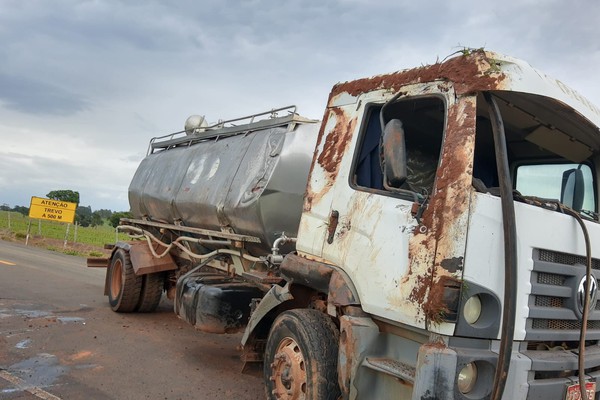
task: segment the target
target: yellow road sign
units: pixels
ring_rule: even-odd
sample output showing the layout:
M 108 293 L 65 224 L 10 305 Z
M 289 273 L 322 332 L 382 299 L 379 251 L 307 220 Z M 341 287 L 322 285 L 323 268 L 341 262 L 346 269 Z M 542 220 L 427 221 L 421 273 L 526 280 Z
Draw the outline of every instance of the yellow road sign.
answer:
M 36 197 L 32 197 L 30 205 L 29 216 L 31 218 L 38 219 L 42 219 L 67 223 L 74 223 L 75 213 L 77 207 L 77 203 L 67 202 Z

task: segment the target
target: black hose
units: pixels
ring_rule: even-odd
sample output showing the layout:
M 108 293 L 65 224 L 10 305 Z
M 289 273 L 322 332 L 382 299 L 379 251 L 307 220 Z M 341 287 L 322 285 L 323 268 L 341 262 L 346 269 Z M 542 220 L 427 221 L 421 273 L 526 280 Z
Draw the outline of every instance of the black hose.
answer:
M 505 267 L 504 303 L 502 321 L 502 330 L 498 360 L 495 373 L 491 399 L 500 400 L 503 394 L 510 365 L 514 335 L 514 329 L 516 309 L 517 277 L 516 228 L 512 183 L 509 168 L 504 127 L 499 108 L 491 93 L 487 92 L 483 94 L 488 105 L 494 140 L 494 144 L 500 190 L 503 222 Z
M 579 213 L 567 207 L 561 206 L 561 210 L 565 213 L 575 218 L 581 227 L 584 237 L 586 249 L 586 281 L 584 290 L 585 292 L 580 333 L 578 361 L 578 371 L 581 399 L 587 399 L 587 396 L 585 388 L 585 342 L 589 312 L 590 293 L 591 279 L 594 279 L 591 274 L 592 265 L 591 250 L 591 246 L 588 232 L 585 224 Z

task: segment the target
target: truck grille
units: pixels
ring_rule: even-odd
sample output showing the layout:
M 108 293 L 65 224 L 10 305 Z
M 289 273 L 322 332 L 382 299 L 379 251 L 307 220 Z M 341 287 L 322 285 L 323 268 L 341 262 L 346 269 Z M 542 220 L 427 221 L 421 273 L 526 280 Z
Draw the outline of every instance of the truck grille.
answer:
M 533 253 L 534 264 L 531 279 L 532 290 L 529 300 L 529 317 L 527 323 L 526 340 L 558 340 L 565 341 L 578 340 L 581 321 L 579 314 L 576 294 L 578 286 L 585 273 L 586 257 L 540 249 L 536 249 Z M 592 309 L 588 321 L 588 333 L 586 337 L 589 340 L 600 340 L 600 302 L 597 302 Z M 600 260 L 592 259 L 593 273 L 597 279 L 600 274 Z

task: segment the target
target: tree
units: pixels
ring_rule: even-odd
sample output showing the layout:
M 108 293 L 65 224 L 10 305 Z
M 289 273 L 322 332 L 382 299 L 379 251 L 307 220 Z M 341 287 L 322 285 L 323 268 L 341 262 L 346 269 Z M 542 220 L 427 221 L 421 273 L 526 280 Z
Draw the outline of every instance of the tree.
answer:
M 76 216 L 75 220 L 80 226 L 85 227 L 90 226 L 92 222 L 92 213 L 91 206 L 78 206 L 76 210 Z
M 96 211 L 94 211 L 94 213 L 98 213 L 101 218 L 104 219 L 108 220 L 112 215 L 114 213 L 109 209 L 100 209 Z
M 46 195 L 47 198 L 54 200 L 70 202 L 79 204 L 79 192 L 70 190 L 53 190 Z
M 24 216 L 28 216 L 29 214 L 29 207 L 21 206 L 16 206 L 12 209 L 12 211 L 18 212 L 24 215 Z
M 133 217 L 131 213 L 129 212 L 115 212 L 110 218 L 110 224 L 114 227 L 116 228 L 119 224 L 120 219 L 123 218 L 131 218 Z
M 101 213 L 97 211 L 94 211 L 91 216 L 91 220 L 90 225 L 93 227 L 98 226 L 103 224 L 103 219 Z

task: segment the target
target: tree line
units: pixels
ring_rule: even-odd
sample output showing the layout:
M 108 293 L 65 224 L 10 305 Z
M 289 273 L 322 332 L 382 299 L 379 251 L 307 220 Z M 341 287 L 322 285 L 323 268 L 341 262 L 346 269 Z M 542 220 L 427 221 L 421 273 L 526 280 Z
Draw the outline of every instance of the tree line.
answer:
M 54 190 L 46 194 L 46 198 L 53 200 L 70 202 L 78 204 L 76 209 L 75 222 L 79 225 L 85 227 L 91 226 L 91 227 L 103 225 L 106 220 L 110 225 L 114 227 L 118 226 L 120 218 L 132 218 L 131 212 L 127 211 L 114 212 L 108 209 L 101 209 L 93 211 L 90 206 L 79 206 L 80 201 L 79 192 L 71 190 Z M 6 204 L 2 204 L 0 207 L 0 211 L 9 211 L 18 212 L 26 216 L 29 215 L 29 207 L 21 206 L 16 206 L 12 208 Z

